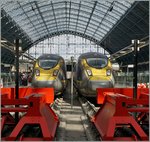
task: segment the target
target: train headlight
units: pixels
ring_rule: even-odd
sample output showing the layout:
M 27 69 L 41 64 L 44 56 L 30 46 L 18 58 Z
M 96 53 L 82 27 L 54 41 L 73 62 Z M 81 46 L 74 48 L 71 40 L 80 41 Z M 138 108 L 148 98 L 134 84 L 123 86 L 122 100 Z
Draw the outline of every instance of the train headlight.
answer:
M 92 71 L 88 69 L 87 71 L 86 69 L 88 76 L 92 76 Z
M 106 73 L 107 76 L 110 76 L 111 74 L 111 70 L 107 70 Z
M 40 76 L 40 71 L 36 69 L 35 71 L 35 75 L 38 76 Z
M 53 75 L 53 76 L 57 76 L 58 72 L 58 70 L 54 70 Z

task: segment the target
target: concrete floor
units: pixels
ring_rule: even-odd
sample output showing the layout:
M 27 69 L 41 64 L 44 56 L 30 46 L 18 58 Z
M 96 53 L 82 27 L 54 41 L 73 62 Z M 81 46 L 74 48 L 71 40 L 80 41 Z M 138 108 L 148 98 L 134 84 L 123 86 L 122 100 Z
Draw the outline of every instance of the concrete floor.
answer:
M 73 107 L 71 107 L 71 103 L 70 86 L 70 81 L 68 81 L 68 83 L 67 90 L 64 92 L 63 99 L 60 110 L 59 114 L 60 120 L 60 125 L 58 129 L 57 136 L 57 140 L 66 141 L 86 141 L 87 139 L 87 137 L 84 129 L 83 124 L 81 117 L 84 116 L 84 113 L 78 100 L 76 95 L 74 95 L 73 102 Z

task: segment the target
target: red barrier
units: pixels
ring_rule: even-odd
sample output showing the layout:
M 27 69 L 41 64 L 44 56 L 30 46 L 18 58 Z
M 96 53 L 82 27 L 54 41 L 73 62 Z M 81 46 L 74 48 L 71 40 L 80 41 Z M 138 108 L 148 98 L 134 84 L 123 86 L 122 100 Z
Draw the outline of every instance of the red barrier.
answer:
M 105 93 L 103 92 L 112 92 L 125 95 L 126 96 L 131 97 L 132 99 L 133 95 L 133 88 L 97 88 L 97 104 L 103 104 L 105 96 Z M 147 94 L 148 96 L 149 92 L 149 88 L 138 88 L 137 91 L 137 98 L 138 100 L 141 96 L 142 98 L 142 94 Z
M 52 103 L 54 100 L 54 89 L 52 88 L 35 88 L 32 90 L 32 94 L 33 93 L 43 94 L 44 96 L 43 102 L 48 103 Z
M 39 140 L 45 140 L 49 141 L 54 140 L 54 136 L 59 122 L 58 118 L 48 104 L 44 103 L 43 102 L 43 95 L 31 95 L 27 98 L 13 99 L 2 99 L 2 106 L 3 106 L 1 110 L 2 114 L 8 112 L 27 112 L 19 121 L 13 130 L 10 134 L 10 135 L 4 138 L 3 136 L 2 139 L 4 140 L 12 141 L 19 140 L 30 140 L 30 141 L 34 140 L 38 141 Z M 29 125 L 33 125 L 37 124 L 40 126 L 42 133 L 43 138 L 33 137 L 35 138 L 29 137 L 28 138 L 23 135 L 19 136 L 19 134 L 24 127 L 25 126 Z M 16 108 L 7 108 L 3 107 L 6 105 L 18 105 L 16 106 L 23 105 L 28 105 L 28 107 L 26 108 L 14 107 Z M 2 117 L 3 127 L 4 125 L 4 117 Z M 49 89 L 46 90 L 49 91 Z M 42 91 L 44 91 L 43 89 Z
M 48 103 L 52 103 L 54 100 L 54 89 L 52 88 L 33 88 L 27 87 L 29 88 L 19 88 L 19 98 L 23 98 L 28 96 L 32 94 L 41 94 L 45 97 L 41 97 L 43 98 L 43 102 Z M 2 88 L 1 90 L 1 94 L 2 98 L 14 99 L 15 97 L 15 88 Z
M 114 90 L 114 88 L 98 88 L 96 89 L 97 93 L 97 104 L 103 104 L 105 98 L 104 94 L 105 96 L 104 92 L 113 92 Z M 119 87 L 118 89 L 120 89 Z
M 1 88 L 1 97 L 4 98 L 14 99 L 14 88 Z
M 14 118 L 9 114 L 11 113 L 2 113 L 4 114 L 0 114 L 2 115 L 1 120 L 1 133 L 4 127 L 4 125 L 11 125 L 9 124 L 14 125 L 15 125 L 15 121 Z
M 19 88 L 19 98 L 23 98 L 32 94 L 32 90 L 35 88 L 27 87 L 29 88 Z M 15 94 L 14 93 L 14 95 L 15 95 Z
M 112 92 L 105 92 L 104 95 L 106 96 L 104 102 L 102 106 L 95 115 L 92 120 L 94 123 L 101 136 L 102 140 L 110 140 L 108 141 L 117 140 L 121 141 L 124 140 L 128 141 L 131 140 L 148 140 L 148 136 L 146 134 L 140 126 L 136 121 L 133 116 L 130 115 L 129 112 L 140 112 L 149 113 L 149 100 L 147 99 L 139 99 L 135 100 L 124 95 L 118 94 L 116 94 Z M 137 136 L 134 134 L 133 133 L 131 137 L 114 137 L 116 129 L 119 128 L 124 128 L 122 127 L 126 126 L 129 128 L 134 128 L 135 132 L 138 136 Z M 138 107 L 134 108 L 136 107 L 132 107 L 136 105 Z M 143 106 L 142 108 L 140 107 Z

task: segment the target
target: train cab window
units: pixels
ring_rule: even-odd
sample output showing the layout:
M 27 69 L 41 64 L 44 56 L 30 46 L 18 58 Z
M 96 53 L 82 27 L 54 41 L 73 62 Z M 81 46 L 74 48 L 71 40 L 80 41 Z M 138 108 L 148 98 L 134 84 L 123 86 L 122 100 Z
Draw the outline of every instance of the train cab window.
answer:
M 52 60 L 48 59 L 50 60 L 39 60 L 39 66 L 44 69 L 49 69 L 55 67 L 57 63 L 57 60 Z
M 104 68 L 107 64 L 108 60 L 107 62 L 107 58 L 87 58 L 86 60 L 88 65 L 95 68 Z

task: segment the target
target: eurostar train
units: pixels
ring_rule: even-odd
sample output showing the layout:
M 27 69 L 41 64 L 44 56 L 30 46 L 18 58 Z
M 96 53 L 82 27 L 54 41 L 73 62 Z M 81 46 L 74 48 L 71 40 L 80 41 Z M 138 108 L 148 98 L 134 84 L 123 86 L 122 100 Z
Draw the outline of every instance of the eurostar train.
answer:
M 110 60 L 104 55 L 100 53 L 94 52 L 89 52 L 80 55 L 74 71 L 74 83 L 76 87 L 78 92 L 84 96 L 91 97 L 96 97 L 96 88 L 110 88 L 114 87 L 114 78 L 112 72 L 112 66 Z
M 35 87 L 53 87 L 55 90 L 55 95 L 58 95 L 62 93 L 66 87 L 67 80 L 66 77 L 66 69 L 64 60 L 61 56 L 54 54 L 45 54 L 41 56 L 36 60 L 34 67 L 32 82 L 32 86 Z

